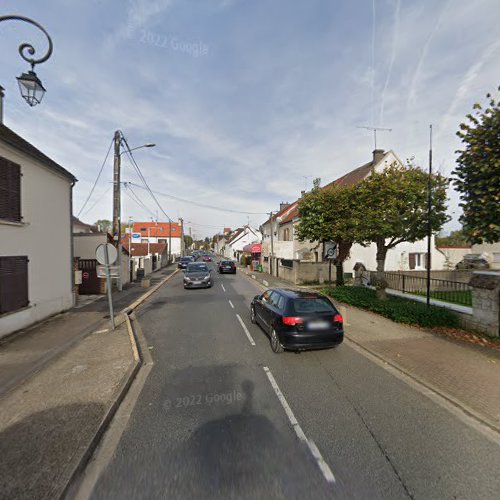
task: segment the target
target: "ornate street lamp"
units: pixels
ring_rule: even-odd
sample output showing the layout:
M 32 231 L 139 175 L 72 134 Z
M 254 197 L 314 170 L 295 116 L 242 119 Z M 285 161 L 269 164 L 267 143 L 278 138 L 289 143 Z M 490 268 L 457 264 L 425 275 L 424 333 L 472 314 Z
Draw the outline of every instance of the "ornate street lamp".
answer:
M 31 65 L 31 70 L 23 74 L 17 78 L 21 95 L 31 108 L 40 103 L 46 91 L 41 81 L 34 70 L 36 64 L 42 63 L 48 60 L 52 53 L 53 49 L 52 41 L 48 33 L 41 25 L 29 18 L 23 16 L 11 15 L 0 16 L 0 22 L 4 21 L 13 20 L 23 21 L 31 24 L 39 28 L 47 37 L 49 46 L 46 54 L 42 57 L 38 59 L 29 56 L 35 56 L 35 49 L 30 43 L 22 43 L 19 47 L 19 53 L 21 57 Z

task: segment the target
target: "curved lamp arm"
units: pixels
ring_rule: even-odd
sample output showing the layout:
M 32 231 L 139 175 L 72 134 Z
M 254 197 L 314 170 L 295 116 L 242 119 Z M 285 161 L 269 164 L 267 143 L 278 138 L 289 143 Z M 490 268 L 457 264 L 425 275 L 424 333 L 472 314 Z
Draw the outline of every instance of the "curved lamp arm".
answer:
M 49 46 L 46 54 L 42 57 L 38 59 L 28 56 L 34 56 L 36 51 L 34 47 L 29 43 L 24 43 L 20 44 L 19 49 L 19 53 L 22 58 L 29 63 L 33 69 L 36 64 L 42 63 L 48 60 L 52 53 L 53 49 L 53 45 L 52 40 L 47 31 L 39 24 L 33 20 L 29 18 L 23 16 L 13 15 L 8 15 L 4 16 L 0 16 L 0 22 L 4 21 L 13 20 L 23 21 L 31 24 L 39 28 L 47 37 Z

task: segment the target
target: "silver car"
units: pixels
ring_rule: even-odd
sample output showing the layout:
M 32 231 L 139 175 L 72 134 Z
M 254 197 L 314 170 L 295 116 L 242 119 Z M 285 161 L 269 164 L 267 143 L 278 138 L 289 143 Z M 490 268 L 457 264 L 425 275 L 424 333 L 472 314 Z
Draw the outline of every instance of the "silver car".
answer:
M 213 283 L 212 275 L 209 267 L 206 263 L 202 262 L 189 262 L 184 273 L 184 288 L 208 288 L 212 287 Z

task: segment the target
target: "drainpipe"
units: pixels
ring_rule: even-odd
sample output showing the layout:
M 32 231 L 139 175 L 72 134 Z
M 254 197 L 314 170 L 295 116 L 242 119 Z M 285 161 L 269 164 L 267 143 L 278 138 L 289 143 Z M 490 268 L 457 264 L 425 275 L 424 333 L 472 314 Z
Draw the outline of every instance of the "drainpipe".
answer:
M 3 124 L 3 106 L 4 90 L 5 90 L 1 85 L 0 88 L 0 124 Z

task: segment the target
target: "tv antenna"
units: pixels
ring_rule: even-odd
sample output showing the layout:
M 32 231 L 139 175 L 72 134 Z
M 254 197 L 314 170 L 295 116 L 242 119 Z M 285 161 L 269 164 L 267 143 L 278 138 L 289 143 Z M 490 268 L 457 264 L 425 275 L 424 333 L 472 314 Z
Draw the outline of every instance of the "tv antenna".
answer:
M 390 128 L 373 127 L 365 126 L 357 126 L 357 128 L 370 130 L 373 131 L 374 135 L 374 149 L 377 149 L 377 131 L 386 131 L 390 132 L 393 130 Z

